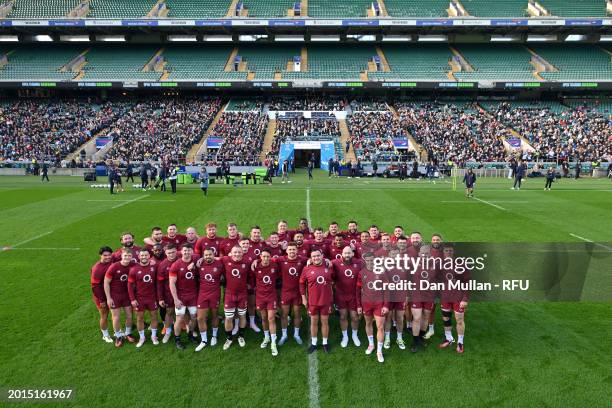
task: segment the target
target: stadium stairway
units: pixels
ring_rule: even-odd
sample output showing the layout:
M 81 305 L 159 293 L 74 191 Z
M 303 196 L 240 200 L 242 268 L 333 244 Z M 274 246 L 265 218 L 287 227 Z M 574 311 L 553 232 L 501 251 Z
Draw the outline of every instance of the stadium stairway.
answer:
M 507 131 L 515 137 L 521 139 L 522 147 L 523 145 L 523 150 L 533 151 L 535 150 L 530 144 L 527 138 L 523 136 L 510 126 L 505 126 Z M 481 110 L 481 112 L 491 119 L 496 119 L 493 114 L 483 107 L 478 103 L 476 103 L 477 108 Z M 505 139 L 505 137 L 501 136 L 500 137 L 508 154 L 512 151 L 509 144 Z
M 378 3 L 380 8 L 380 12 L 381 16 L 388 17 L 389 15 L 387 11 L 386 6 L 384 2 L 384 0 L 378 0 Z
M 265 160 L 266 156 L 271 150 L 275 136 L 277 124 L 275 119 L 270 119 L 268 122 L 267 130 L 264 138 L 262 150 L 260 154 L 260 161 L 262 162 Z
M 301 11 L 302 17 L 304 17 L 308 16 L 308 0 L 301 0 Z
M 301 50 L 301 54 L 300 59 L 301 57 L 301 72 L 307 72 L 308 70 L 308 51 L 306 47 L 307 46 L 303 46 Z
M 461 66 L 461 70 L 467 72 L 473 72 L 475 71 L 473 67 L 461 53 L 455 48 L 451 46 L 449 47 L 454 56 L 457 57 L 457 61 L 460 65 Z
M 201 155 L 205 153 L 207 148 L 206 143 L 207 140 L 229 103 L 230 102 L 226 102 L 217 113 L 207 130 L 201 139 L 198 143 L 193 145 L 189 151 L 187 155 L 186 159 L 188 163 L 196 162 L 201 156 Z
M 235 58 L 238 54 L 238 47 L 234 47 L 233 51 L 230 54 L 226 63 L 224 70 L 226 72 L 232 72 L 233 70 L 233 63 Z
M 157 11 L 160 6 L 160 5 L 164 4 L 165 6 L 165 0 L 158 0 L 153 6 L 149 12 L 146 17 L 149 18 L 164 18 L 168 16 L 169 10 L 166 6 L 158 13 Z
M 390 66 L 386 57 L 381 47 L 380 46 L 376 46 L 375 48 L 378 56 L 380 58 L 383 69 L 383 72 L 390 72 L 391 70 Z
M 408 136 L 409 144 L 413 149 L 419 156 L 421 162 L 426 162 L 428 158 L 427 153 L 424 147 L 418 143 L 407 128 L 404 128 L 404 130 Z M 391 105 L 387 104 L 390 111 L 391 111 L 395 118 L 400 119 L 400 116 L 397 110 Z
M 165 47 L 161 47 L 144 66 L 142 70 L 144 72 L 164 72 L 164 66 L 166 65 L 166 61 L 162 58 L 156 63 L 157 58 L 162 56 L 165 50 Z
M 226 16 L 227 18 L 231 18 L 235 17 L 235 15 L 238 3 L 240 3 L 240 0 L 232 0 L 232 1 L 228 9 L 227 15 Z M 248 10 L 245 8 L 243 8 L 240 13 L 240 17 L 247 17 L 248 15 Z
M 77 162 L 80 158 L 80 154 L 81 150 L 85 150 L 86 155 L 85 156 L 86 160 L 90 159 L 97 153 L 96 144 L 96 138 L 100 136 L 104 136 L 109 128 L 104 128 L 92 136 L 88 141 L 77 148 L 72 152 L 66 156 L 65 160 L 69 162 L 74 159 Z
M 612 56 L 612 52 L 605 48 L 600 46 L 599 48 L 600 48 L 606 53 Z
M 83 72 L 83 68 L 87 63 L 85 56 L 89 52 L 91 48 L 88 48 L 74 58 L 62 67 L 60 68 L 60 72 L 74 72 L 77 77 Z
M 540 81 L 546 81 L 540 74 L 542 72 L 558 72 L 559 69 L 542 57 L 529 47 L 525 46 L 526 50 L 534 57 L 530 62 L 530 63 L 534 68 L 533 76 Z
M 346 143 L 350 138 L 350 133 L 345 119 L 342 119 L 338 121 L 339 123 L 339 127 L 341 136 L 340 137 L 340 145 L 342 149 L 345 149 Z M 357 158 L 353 147 L 351 142 L 348 153 L 344 153 L 344 160 L 347 161 L 356 162 Z

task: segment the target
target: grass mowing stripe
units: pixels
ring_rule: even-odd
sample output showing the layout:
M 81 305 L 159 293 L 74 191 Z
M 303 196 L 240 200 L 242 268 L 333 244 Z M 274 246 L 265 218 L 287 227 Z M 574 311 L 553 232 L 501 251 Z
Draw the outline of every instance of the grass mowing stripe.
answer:
M 309 383 L 309 396 L 310 408 L 320 408 L 319 393 L 318 368 L 318 358 L 315 352 L 314 353 L 309 354 L 309 375 L 308 379 Z M 312 225 L 311 220 L 311 209 L 310 188 L 306 188 L 306 216 L 309 226 Z
M 612 251 L 612 247 L 607 246 L 593 241 L 589 239 L 582 237 L 572 233 L 570 233 L 570 235 L 583 241 L 590 243 L 592 243 L 609 251 Z
M 471 197 L 474 199 L 485 204 L 492 206 L 500 210 L 504 211 L 508 211 L 507 209 L 491 202 L 484 200 L 481 199 L 477 197 Z
M 142 199 L 150 196 L 150 194 L 147 195 L 138 197 L 137 197 L 131 200 L 126 201 L 112 207 L 112 209 L 116 209 L 131 203 Z

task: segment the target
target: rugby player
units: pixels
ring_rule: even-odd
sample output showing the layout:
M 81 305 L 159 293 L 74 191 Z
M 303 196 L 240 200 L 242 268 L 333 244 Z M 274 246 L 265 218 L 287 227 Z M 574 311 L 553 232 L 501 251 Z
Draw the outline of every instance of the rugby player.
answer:
M 258 226 L 253 226 L 250 231 L 249 248 L 250 255 L 249 259 L 250 263 L 254 260 L 259 258 L 261 252 L 265 245 L 265 243 L 261 235 L 261 228 Z M 256 316 L 256 301 L 255 288 L 252 286 L 248 292 L 248 304 L 249 326 L 254 332 L 258 333 L 262 331 L 257 325 L 255 320 Z
M 310 256 L 309 246 L 304 243 L 304 236 L 302 232 L 296 232 L 293 237 L 294 237 L 294 241 L 292 242 L 295 242 L 298 255 L 305 258 L 309 258 Z
M 224 266 L 222 261 L 214 257 L 214 251 L 210 248 L 206 248 L 203 252 L 203 260 L 198 267 L 199 289 L 197 300 L 197 320 L 200 333 L 200 343 L 195 350 L 197 352 L 201 351 L 207 344 L 207 320 L 209 311 L 211 315 L 212 331 L 210 345 L 214 347 L 217 343 L 217 339 L 219 322 L 218 317 L 218 309 L 221 293 L 221 278 L 224 274 Z
M 176 224 L 170 224 L 167 228 L 167 235 L 163 236 L 162 240 L 164 244 L 173 243 L 179 248 L 187 239 L 185 235 L 179 234 L 177 232 L 177 228 Z
M 112 262 L 119 262 L 121 259 L 123 249 L 129 249 L 132 253 L 133 261 L 137 258 L 140 247 L 134 245 L 134 235 L 130 232 L 125 232 L 120 235 L 120 241 L 121 247 L 114 252 L 112 256 Z
M 230 252 L 229 256 L 222 257 L 226 283 L 224 298 L 225 323 L 226 341 L 222 349 L 227 350 L 232 344 L 234 335 L 232 331 L 234 324 L 234 317 L 237 313 L 239 317 L 238 342 L 241 348 L 247 344 L 244 339 L 244 333 L 246 325 L 246 319 L 248 296 L 248 273 L 250 266 L 243 258 L 244 254 L 243 249 L 239 246 L 235 246 Z
M 360 241 L 354 244 L 356 255 L 359 259 L 363 259 L 363 254 L 367 252 L 372 252 L 376 250 L 376 246 L 374 246 L 369 242 L 370 235 L 368 231 L 364 231 L 360 233 L 359 240 Z
M 445 284 L 445 289 L 440 293 L 442 314 L 445 336 L 445 340 L 437 347 L 442 348 L 446 348 L 450 346 L 454 343 L 454 339 L 452 335 L 452 324 L 451 319 L 453 312 L 456 320 L 456 328 L 458 336 L 456 352 L 460 354 L 464 354 L 464 337 L 465 329 L 464 314 L 468 306 L 469 292 L 455 289 L 448 289 L 449 283 L 457 281 L 468 282 L 470 278 L 470 273 L 468 269 L 462 273 L 458 273 L 456 268 L 445 268 L 443 267 L 441 271 L 441 281 Z M 453 259 L 455 255 L 453 244 L 446 243 L 443 247 L 443 259 L 449 258 Z
M 214 223 L 207 223 L 205 227 L 206 235 L 198 239 L 194 248 L 196 254 L 201 255 L 206 248 L 211 248 L 215 256 L 219 256 L 223 238 L 217 236 L 217 225 Z
M 270 344 L 272 356 L 278 356 L 277 343 L 276 319 L 277 301 L 277 294 L 275 285 L 279 272 L 278 266 L 275 262 L 271 262 L 271 254 L 269 248 L 262 248 L 260 255 L 260 261 L 256 263 L 250 273 L 251 286 L 256 287 L 256 305 L 261 317 L 264 334 L 264 339 L 260 346 L 263 350 Z
M 414 258 L 418 257 L 419 253 L 422 243 L 422 237 L 420 233 L 415 231 L 410 235 L 410 239 L 408 245 L 406 249 L 406 253 L 409 257 Z M 405 313 L 406 319 L 406 324 L 409 331 L 412 331 L 413 323 L 413 318 L 412 313 L 411 302 L 407 302 Z
M 328 341 L 329 331 L 329 316 L 332 310 L 333 294 L 332 289 L 334 278 L 333 269 L 328 268 L 323 261 L 323 253 L 320 249 L 315 249 L 311 252 L 310 265 L 303 268 L 300 278 L 300 291 L 303 305 L 307 308 L 311 321 L 310 325 L 311 343 L 307 351 L 310 354 L 317 349 L 319 320 L 321 323 L 321 329 L 323 349 L 326 353 L 330 352 Z M 322 236 L 322 230 L 319 230 Z
M 165 310 L 165 314 L 163 317 L 164 323 L 162 343 L 167 343 L 171 337 L 175 319 L 174 306 L 174 299 L 170 290 L 169 281 L 169 272 L 172 265 L 178 258 L 178 252 L 176 246 L 173 244 L 168 244 L 165 248 L 165 252 L 166 258 L 159 263 L 157 271 L 157 289 L 158 303 L 160 307 L 160 315 L 162 310 Z
M 146 249 L 141 249 L 139 253 L 139 262 L 130 268 L 128 278 L 128 292 L 132 307 L 136 310 L 137 322 L 136 324 L 139 335 L 139 340 L 135 347 L 140 348 L 145 342 L 144 317 L 145 311 L 148 311 L 151 319 L 151 340 L 154 346 L 159 344 L 157 336 L 158 323 L 157 314 L 156 281 L 156 266 L 150 263 L 151 256 Z
M 104 291 L 107 299 L 107 303 L 111 310 L 112 320 L 115 338 L 115 347 L 122 347 L 124 336 L 130 343 L 134 343 L 135 339 L 131 336 L 132 324 L 132 310 L 128 292 L 127 283 L 130 267 L 132 264 L 132 250 L 128 248 L 121 249 L 121 260 L 112 264 L 107 270 L 104 279 Z M 121 331 L 120 316 L 122 308 L 125 314 L 125 332 Z
M 183 244 L 188 244 L 195 248 L 195 247 L 197 243 L 198 237 L 196 229 L 193 227 L 188 227 L 186 230 L 185 239 L 179 246 L 179 248 L 181 248 Z
M 335 279 L 335 295 L 334 302 L 340 314 L 340 325 L 342 333 L 341 347 L 344 348 L 348 346 L 348 317 L 350 313 L 352 332 L 352 339 L 353 343 L 357 348 L 361 344 L 358 337 L 359 319 L 357 311 L 356 286 L 357 282 L 357 274 L 363 268 L 362 261 L 354 257 L 354 253 L 350 246 L 345 246 L 342 251 L 340 259 L 334 259 L 332 263 Z
M 266 243 L 268 247 L 266 247 L 269 251 L 272 257 L 275 258 L 283 255 L 284 254 L 284 250 L 282 245 L 280 245 L 279 241 L 279 237 L 277 232 L 272 232 L 269 236 L 269 237 Z
M 228 236 L 222 240 L 221 247 L 221 251 L 220 256 L 228 256 L 230 252 L 233 247 L 239 245 L 240 238 L 241 238 L 239 233 L 237 229 L 237 225 L 234 223 L 227 223 L 227 230 Z
M 329 248 L 328 241 L 325 240 L 323 230 L 320 226 L 314 229 L 314 239 L 304 241 L 307 246 L 309 251 L 311 252 L 315 250 L 320 250 L 324 258 L 329 258 Z
M 143 241 L 147 250 L 151 250 L 154 245 L 159 244 L 164 244 L 163 241 L 163 233 L 161 228 L 159 227 L 153 227 L 151 231 L 151 235 L 150 237 L 146 237 Z M 137 253 L 134 258 L 137 259 L 138 255 Z
M 102 340 L 108 343 L 112 343 L 113 341 L 108 331 L 108 318 L 109 308 L 108 308 L 106 295 L 104 289 L 104 281 L 106 272 L 112 264 L 112 248 L 105 246 L 100 248 L 99 252 L 100 258 L 93 266 L 91 270 L 90 280 L 91 284 L 93 300 L 99 312 L 99 326 L 102 333 Z
M 198 285 L 194 269 L 193 260 L 193 256 L 194 252 L 192 247 L 188 245 L 184 245 L 181 251 L 181 257 L 174 262 L 170 268 L 169 273 L 169 287 L 174 301 L 176 320 L 174 324 L 174 329 L 175 345 L 177 349 L 184 350 L 185 346 L 181 341 L 181 331 L 186 322 L 186 312 L 191 317 L 190 326 L 187 330 L 188 338 L 194 343 L 198 341 L 192 333 L 190 336 L 197 313 L 197 307 Z
M 286 246 L 293 238 L 293 234 L 289 231 L 288 230 L 288 225 L 287 221 L 283 220 L 282 220 L 278 222 L 277 227 L 277 232 L 279 240 L 279 242 L 282 246 Z
M 358 225 L 356 221 L 352 220 L 350 222 L 349 220 L 347 227 L 347 231 L 343 231 L 342 230 L 341 235 L 352 244 L 354 245 L 358 243 L 360 239 L 360 234 L 358 230 Z
M 344 240 L 341 235 L 335 235 L 332 241 L 329 246 L 329 254 L 330 260 L 341 259 L 344 248 L 348 245 Z
M 405 344 L 403 338 L 404 317 L 408 294 L 408 290 L 389 290 L 389 313 L 385 320 L 385 329 L 384 348 L 390 348 L 391 336 L 391 328 L 392 322 L 395 322 L 396 332 L 397 337 L 396 342 L 401 351 L 405 349 Z M 388 282 L 397 284 L 409 280 L 409 272 L 403 268 L 393 268 L 387 270 L 387 278 Z M 388 257 L 394 258 L 401 252 L 397 249 L 393 249 L 388 252 Z M 398 247 L 400 242 L 406 243 L 406 237 L 400 236 L 398 239 Z
M 390 250 L 394 249 L 395 248 L 392 243 L 391 241 L 391 237 L 386 233 L 382 233 L 381 235 L 380 233 L 380 247 L 373 253 L 377 257 L 384 257 L 388 256 Z
M 289 242 L 286 249 L 287 256 L 277 257 L 276 262 L 279 267 L 282 279 L 281 296 L 281 307 L 282 311 L 281 320 L 281 325 L 282 335 L 278 344 L 283 345 L 287 340 L 287 334 L 289 315 L 290 311 L 293 311 L 294 339 L 300 346 L 303 342 L 300 336 L 301 314 L 301 296 L 300 298 L 299 280 L 303 269 L 306 264 L 306 258 L 299 256 L 296 242 Z
M 309 226 L 308 221 L 306 218 L 300 218 L 297 230 L 289 231 L 294 234 L 298 232 L 302 233 L 303 235 L 303 239 L 306 240 L 313 239 L 314 237 L 312 231 Z M 295 236 L 294 239 L 295 241 Z
M 430 253 L 430 257 L 435 258 L 442 258 L 442 246 L 443 242 L 441 234 L 434 233 L 431 238 Z M 428 320 L 428 328 L 427 333 L 423 336 L 426 340 L 432 337 L 435 333 L 434 327 L 435 319 L 435 313 L 436 309 L 435 296 L 434 301 L 433 308 L 430 313 L 425 313 L 429 315 Z
M 427 287 L 430 285 L 422 285 L 421 282 L 437 283 L 437 268 L 433 265 L 427 265 L 430 261 L 421 264 L 412 276 L 415 285 L 415 289 L 412 293 L 411 310 L 413 321 L 412 326 L 413 342 L 411 348 L 411 352 L 418 352 L 418 345 L 426 346 L 424 338 L 429 320 L 429 316 L 432 314 L 435 298 L 435 291 L 427 289 L 421 291 L 421 287 Z M 419 254 L 425 262 L 430 256 L 430 249 L 426 246 L 420 246 Z
M 398 238 L 402 236 L 404 236 L 404 230 L 402 226 L 401 226 L 398 225 L 394 227 L 393 235 L 391 237 L 391 241 L 392 243 L 396 243 Z
M 325 237 L 328 241 L 332 241 L 333 240 L 335 236 L 340 235 L 339 226 L 337 222 L 334 221 L 330 223 L 328 227 L 328 231 L 326 231 L 324 235 Z
M 151 248 L 150 253 L 151 257 L 150 262 L 155 265 L 164 259 L 165 255 L 162 244 L 156 244 Z
M 357 310 L 359 314 L 363 314 L 365 319 L 365 328 L 368 339 L 368 347 L 365 352 L 369 356 L 374 350 L 373 322 L 376 321 L 377 333 L 377 358 L 380 363 L 384 362 L 383 349 L 385 317 L 388 312 L 388 304 L 385 299 L 388 291 L 375 290 L 375 282 L 380 280 L 384 283 L 385 274 L 376 274 L 374 271 L 374 253 L 366 253 L 364 256 L 364 265 L 357 275 Z

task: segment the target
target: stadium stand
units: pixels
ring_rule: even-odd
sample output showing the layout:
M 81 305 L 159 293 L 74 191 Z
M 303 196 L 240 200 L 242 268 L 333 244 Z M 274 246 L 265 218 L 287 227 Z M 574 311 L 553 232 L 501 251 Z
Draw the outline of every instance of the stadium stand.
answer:
M 255 73 L 254 79 L 274 79 L 276 72 L 281 73 L 286 71 L 287 63 L 295 56 L 299 56 L 301 51 L 299 47 L 294 46 L 272 45 L 268 45 L 262 46 L 258 45 L 256 46 L 240 46 L 238 50 L 238 54 L 246 63 L 246 69 Z
M 371 80 L 387 80 L 400 79 L 404 80 L 441 81 L 445 81 L 449 79 L 447 73 L 452 69 L 449 65 L 449 60 L 453 57 L 447 45 L 431 44 L 407 44 L 405 45 L 385 45 L 382 48 L 390 67 L 390 72 L 369 72 L 367 77 Z
M 47 0 L 43 1 L 37 0 L 16 0 L 13 4 L 12 12 L 6 17 L 11 18 L 57 18 L 66 17 L 72 9 L 82 2 L 79 0 Z M 3 1 L 0 3 L 8 3 Z
M 98 132 L 109 126 L 129 109 L 130 104 L 125 102 L 108 102 L 101 105 L 81 100 L 57 100 L 52 102 L 36 100 L 18 100 L 8 102 L 0 106 L 0 157 L 1 161 L 12 160 L 51 160 L 57 162 L 87 141 Z
M 90 11 L 86 18 L 138 18 L 145 17 L 151 10 L 157 1 L 155 0 L 90 0 Z
M 480 80 L 517 81 L 533 81 L 536 79 L 532 73 L 535 69 L 530 63 L 531 55 L 524 46 L 512 44 L 497 44 L 493 47 L 489 44 L 462 44 L 454 46 L 475 70 L 474 72 L 455 72 L 454 75 L 457 80 L 474 81 Z
M 366 71 L 368 67 L 367 63 L 377 54 L 374 47 L 368 46 L 343 45 L 340 52 L 338 45 L 313 45 L 308 47 L 308 72 L 288 72 L 283 74 L 283 79 L 305 79 L 328 80 L 360 80 L 360 73 Z
M 374 112 L 358 111 L 353 113 L 349 118 L 348 125 L 351 137 L 351 143 L 358 159 L 362 161 L 369 161 L 375 158 L 380 161 L 389 161 L 395 152 L 395 147 L 393 143 L 393 138 L 408 138 L 407 133 L 393 113 L 388 111 Z
M 225 17 L 227 14 L 230 6 L 231 0 L 166 0 L 165 3 L 169 10 L 168 15 L 169 18 L 216 18 Z
M 154 45 L 135 45 L 128 47 L 117 45 L 96 45 L 84 56 L 87 62 L 83 69 L 83 79 L 90 80 L 157 80 L 161 77 L 161 72 L 144 72 L 143 69 L 156 52 L 159 47 Z
M 371 7 L 372 1 L 370 0 L 353 0 L 349 1 L 339 0 L 308 0 L 308 16 L 316 18 L 347 17 L 367 17 L 367 9 Z
M 510 135 L 503 124 L 496 120 L 490 118 L 470 103 L 454 102 L 424 101 L 420 102 L 399 102 L 394 105 L 400 116 L 400 124 L 402 129 L 407 129 L 419 144 L 427 150 L 428 160 L 436 159 L 440 162 L 452 160 L 460 165 L 471 162 L 504 161 L 506 155 L 503 143 L 498 137 Z
M 272 148 L 270 154 L 277 155 L 281 144 L 287 141 L 337 141 L 340 136 L 340 132 L 338 120 L 332 116 L 322 116 L 310 119 L 300 116 L 277 116 L 277 126 Z
M 558 81 L 568 80 L 572 81 L 579 80 L 612 80 L 612 64 L 610 56 L 601 48 L 595 45 L 583 44 L 544 44 L 540 45 L 530 45 L 530 48 L 558 69 L 558 72 L 543 72 L 540 74 L 544 79 Z
M 446 11 L 449 7 L 449 0 L 385 0 L 384 2 L 389 15 L 393 17 L 448 17 L 448 12 Z
M 206 45 L 202 46 L 179 46 L 175 45 L 167 47 L 163 54 L 164 59 L 167 63 L 164 68 L 169 74 L 167 79 L 172 80 L 201 80 L 205 79 L 214 80 L 246 80 L 247 72 L 226 71 L 224 70 L 233 48 L 227 46 Z
M 588 161 L 601 160 L 611 153 L 610 139 L 612 132 L 610 125 L 611 116 L 609 111 L 604 113 L 599 109 L 587 106 L 568 107 L 557 102 L 549 101 L 527 102 L 514 101 L 497 104 L 493 103 L 481 104 L 501 121 L 510 126 L 523 136 L 527 138 L 536 151 L 536 159 L 552 161 L 578 158 L 582 161 Z
M 496 1 L 493 5 L 490 0 L 461 0 L 461 3 L 467 11 L 469 15 L 476 17 L 497 17 L 506 18 L 527 16 L 527 10 L 528 0 L 512 0 Z
M 157 98 L 140 101 L 134 105 L 130 111 L 115 122 L 107 135 L 113 138 L 113 145 L 106 155 L 107 159 L 126 161 L 165 161 L 184 160 L 190 148 L 201 139 L 221 105 L 221 101 L 217 99 L 193 98 Z
M 288 9 L 292 8 L 294 1 L 290 0 L 268 0 L 264 1 L 258 0 L 244 0 L 243 2 L 245 7 L 248 11 L 248 16 L 257 18 L 262 17 L 286 17 Z
M 332 96 L 325 97 L 319 96 L 312 96 L 296 97 L 287 96 L 283 97 L 272 97 L 269 102 L 269 110 L 274 111 L 340 111 L 345 109 L 347 104 L 346 100 Z
M 548 10 L 552 16 L 571 17 L 606 17 L 606 2 L 603 0 L 575 0 L 571 1 L 563 0 L 539 0 L 540 4 Z
M 6 54 L 8 63 L 0 68 L 0 80 L 10 81 L 35 80 L 67 81 L 76 76 L 76 72 L 65 71 L 61 71 L 62 67 L 76 57 L 84 48 L 71 45 L 57 45 L 52 48 L 37 46 L 24 46 L 18 47 Z

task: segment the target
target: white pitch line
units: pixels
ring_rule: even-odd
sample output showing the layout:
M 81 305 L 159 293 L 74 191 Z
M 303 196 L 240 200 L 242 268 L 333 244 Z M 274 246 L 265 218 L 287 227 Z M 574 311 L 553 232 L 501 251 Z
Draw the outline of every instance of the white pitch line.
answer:
M 79 251 L 82 249 L 78 248 L 57 248 L 45 247 L 39 248 L 29 247 L 23 248 L 25 247 L 20 247 L 18 248 L 10 248 L 10 250 L 33 250 L 31 251 L 40 250 L 45 250 L 64 251 Z
M 473 197 L 473 199 L 483 203 L 504 211 L 509 211 L 505 208 L 488 201 L 480 199 L 476 197 Z
M 319 203 L 351 203 L 354 201 L 350 200 L 319 200 L 317 201 L 312 201 L 310 202 Z M 300 200 L 264 200 L 264 202 L 275 203 L 302 203 L 302 201 Z
M 612 247 L 607 246 L 600 243 L 595 242 L 591 240 L 572 233 L 570 233 L 570 235 L 576 238 L 589 243 L 593 243 L 593 244 L 605 249 L 609 251 L 612 251 Z
M 119 200 L 105 199 L 102 199 L 98 200 L 85 200 L 88 202 L 131 202 L 136 200 Z M 165 200 L 162 199 L 158 200 L 144 200 L 141 202 L 174 202 L 177 200 Z
M 491 200 L 490 203 L 513 203 L 522 204 L 529 203 L 529 201 L 525 201 L 503 200 Z M 468 199 L 464 200 L 444 200 L 440 202 L 442 203 L 468 203 L 475 202 Z
M 318 368 L 318 359 L 316 353 L 311 353 L 309 356 L 309 374 L 308 378 L 309 386 L 309 408 L 320 408 L 319 393 Z M 306 218 L 308 222 L 308 225 L 312 225 L 311 222 L 311 209 L 310 188 L 306 188 Z
M 50 234 L 54 231 L 49 231 L 23 241 L 18 243 L 14 245 L 12 245 L 12 248 L 14 248 L 33 241 Z
M 112 207 L 112 209 L 120 208 L 121 207 L 128 204 L 145 198 L 149 196 L 150 195 L 146 195 L 144 196 L 136 197 L 135 199 L 129 200 L 121 203 Z

